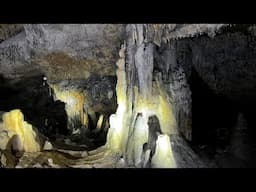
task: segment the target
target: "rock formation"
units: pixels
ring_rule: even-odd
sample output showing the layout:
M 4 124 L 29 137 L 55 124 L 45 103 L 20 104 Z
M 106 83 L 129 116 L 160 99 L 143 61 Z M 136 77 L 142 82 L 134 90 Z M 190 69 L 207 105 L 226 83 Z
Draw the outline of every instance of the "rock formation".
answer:
M 9 150 L 21 151 L 32 152 L 36 152 L 41 150 L 39 141 L 38 136 L 35 131 L 30 124 L 25 121 L 24 122 L 24 117 L 21 111 L 19 110 L 13 110 L 9 112 L 8 112 L 3 115 L 3 122 L 1 126 L 0 133 L 1 131 L 1 150 L 7 150 L 9 145 Z

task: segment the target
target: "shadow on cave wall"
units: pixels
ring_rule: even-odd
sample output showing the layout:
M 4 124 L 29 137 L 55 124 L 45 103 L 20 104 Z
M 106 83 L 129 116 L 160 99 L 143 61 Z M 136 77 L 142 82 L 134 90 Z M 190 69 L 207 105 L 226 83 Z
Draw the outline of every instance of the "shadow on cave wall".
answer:
M 191 84 L 193 105 L 192 108 L 192 121 L 193 125 L 192 134 L 192 143 L 195 144 L 208 145 L 214 151 L 217 146 L 225 146 L 229 144 L 229 140 L 231 129 L 235 125 L 237 117 L 237 110 L 234 103 L 233 103 L 224 97 L 220 95 L 215 94 L 208 86 L 200 77 L 193 67 L 192 69 L 192 80 Z

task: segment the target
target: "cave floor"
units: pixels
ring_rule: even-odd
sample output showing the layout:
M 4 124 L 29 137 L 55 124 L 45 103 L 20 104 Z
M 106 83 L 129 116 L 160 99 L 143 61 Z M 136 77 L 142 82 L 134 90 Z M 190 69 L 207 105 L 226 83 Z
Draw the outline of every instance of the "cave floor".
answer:
M 120 168 L 123 166 L 118 162 L 119 158 L 118 154 L 113 153 L 104 146 L 102 146 L 95 150 L 89 151 L 77 151 L 60 149 L 56 149 L 52 150 L 33 153 L 26 153 L 19 159 L 17 163 L 14 167 L 17 168 L 116 168 Z
M 14 157 L 11 152 L 6 151 L 2 152 L 1 157 L 2 167 L 9 168 L 125 168 L 126 166 L 120 159 L 120 155 L 109 150 L 105 145 L 98 147 L 94 149 L 85 145 L 74 143 L 69 140 L 65 143 L 63 138 L 51 142 L 53 147 L 47 151 L 46 149 L 39 152 L 26 152 L 19 158 Z

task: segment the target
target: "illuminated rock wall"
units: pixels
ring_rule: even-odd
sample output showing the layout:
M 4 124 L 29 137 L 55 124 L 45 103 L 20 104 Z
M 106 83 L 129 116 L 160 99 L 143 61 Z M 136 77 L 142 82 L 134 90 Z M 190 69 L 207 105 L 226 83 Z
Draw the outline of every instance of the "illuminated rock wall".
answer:
M 107 141 L 106 145 L 113 150 L 117 152 L 121 152 L 125 150 L 125 148 L 127 137 L 128 119 L 132 113 L 128 114 L 128 102 L 127 104 L 128 99 L 126 93 L 127 88 L 127 84 L 125 70 L 125 47 L 123 46 L 119 52 L 120 59 L 118 60 L 116 64 L 118 68 L 116 72 L 117 77 L 117 81 L 116 90 L 118 107 L 116 113 L 111 115 L 109 120 L 110 124 L 110 128 L 107 137 Z
M 169 101 L 167 95 L 163 89 L 160 82 L 153 82 L 153 68 L 154 63 L 153 50 L 155 45 L 152 43 L 154 34 L 146 25 L 127 25 L 127 41 L 121 49 L 119 53 L 120 58 L 117 63 L 117 84 L 116 88 L 118 108 L 116 114 L 111 115 L 110 120 L 110 128 L 107 140 L 107 146 L 111 149 L 118 152 L 124 156 L 127 164 L 136 166 L 137 167 L 143 167 L 145 160 L 148 161 L 150 151 L 155 151 L 155 149 L 149 149 L 148 151 L 144 151 L 143 147 L 147 145 L 149 132 L 148 125 L 148 118 L 151 116 L 156 115 L 160 123 L 161 135 L 165 138 L 172 134 L 177 134 L 176 120 L 175 119 L 172 105 Z M 170 145 L 170 140 L 166 141 L 156 145 L 156 156 L 154 162 L 156 166 L 161 167 L 161 163 L 164 162 L 163 167 L 176 167 L 175 162 Z M 160 148 L 164 146 L 168 149 L 164 151 Z M 165 157 L 168 157 L 165 163 Z
M 8 149 L 8 144 L 10 140 L 14 135 L 18 135 L 20 139 L 21 143 L 22 146 L 18 146 L 24 149 L 24 151 L 29 152 L 35 152 L 40 151 L 40 148 L 39 139 L 35 131 L 32 127 L 33 126 L 25 121 L 24 122 L 24 117 L 21 111 L 17 109 L 16 109 L 9 112 L 3 114 L 3 123 L 1 127 L 0 128 L 1 139 L 0 140 L 1 144 L 0 145 L 2 150 Z
M 72 133 L 78 136 L 82 136 L 86 128 L 93 129 L 97 127 L 97 123 L 101 115 L 105 117 L 109 118 L 110 114 L 114 113 L 117 108 L 117 103 L 115 91 L 116 87 L 116 77 L 110 76 L 100 76 L 95 74 L 88 78 L 89 79 L 68 80 L 48 82 L 52 90 L 54 100 L 62 101 L 65 105 L 65 109 L 67 117 L 67 127 L 69 131 L 69 134 Z
M 85 96 L 82 91 L 69 89 L 70 90 L 65 89 L 61 89 L 61 87 L 56 85 L 51 84 L 53 85 L 50 85 L 54 91 L 54 95 L 56 100 L 59 100 L 65 103 L 65 108 L 68 118 L 68 123 L 67 121 L 68 128 L 69 130 L 74 131 L 74 129 L 78 129 L 82 125 L 83 125 L 88 128 L 88 116 L 86 112 L 85 110 L 84 112 L 84 105 L 86 100 Z

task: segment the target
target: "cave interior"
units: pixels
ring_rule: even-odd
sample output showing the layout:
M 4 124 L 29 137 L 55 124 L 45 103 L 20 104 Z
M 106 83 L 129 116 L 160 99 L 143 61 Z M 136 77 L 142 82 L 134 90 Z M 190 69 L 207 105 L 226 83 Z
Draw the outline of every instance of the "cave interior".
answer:
M 254 118 L 254 112 L 256 105 L 256 25 L 248 24 L 0 24 L 0 167 L 5 168 L 204 168 L 237 168 L 256 167 L 256 122 Z

